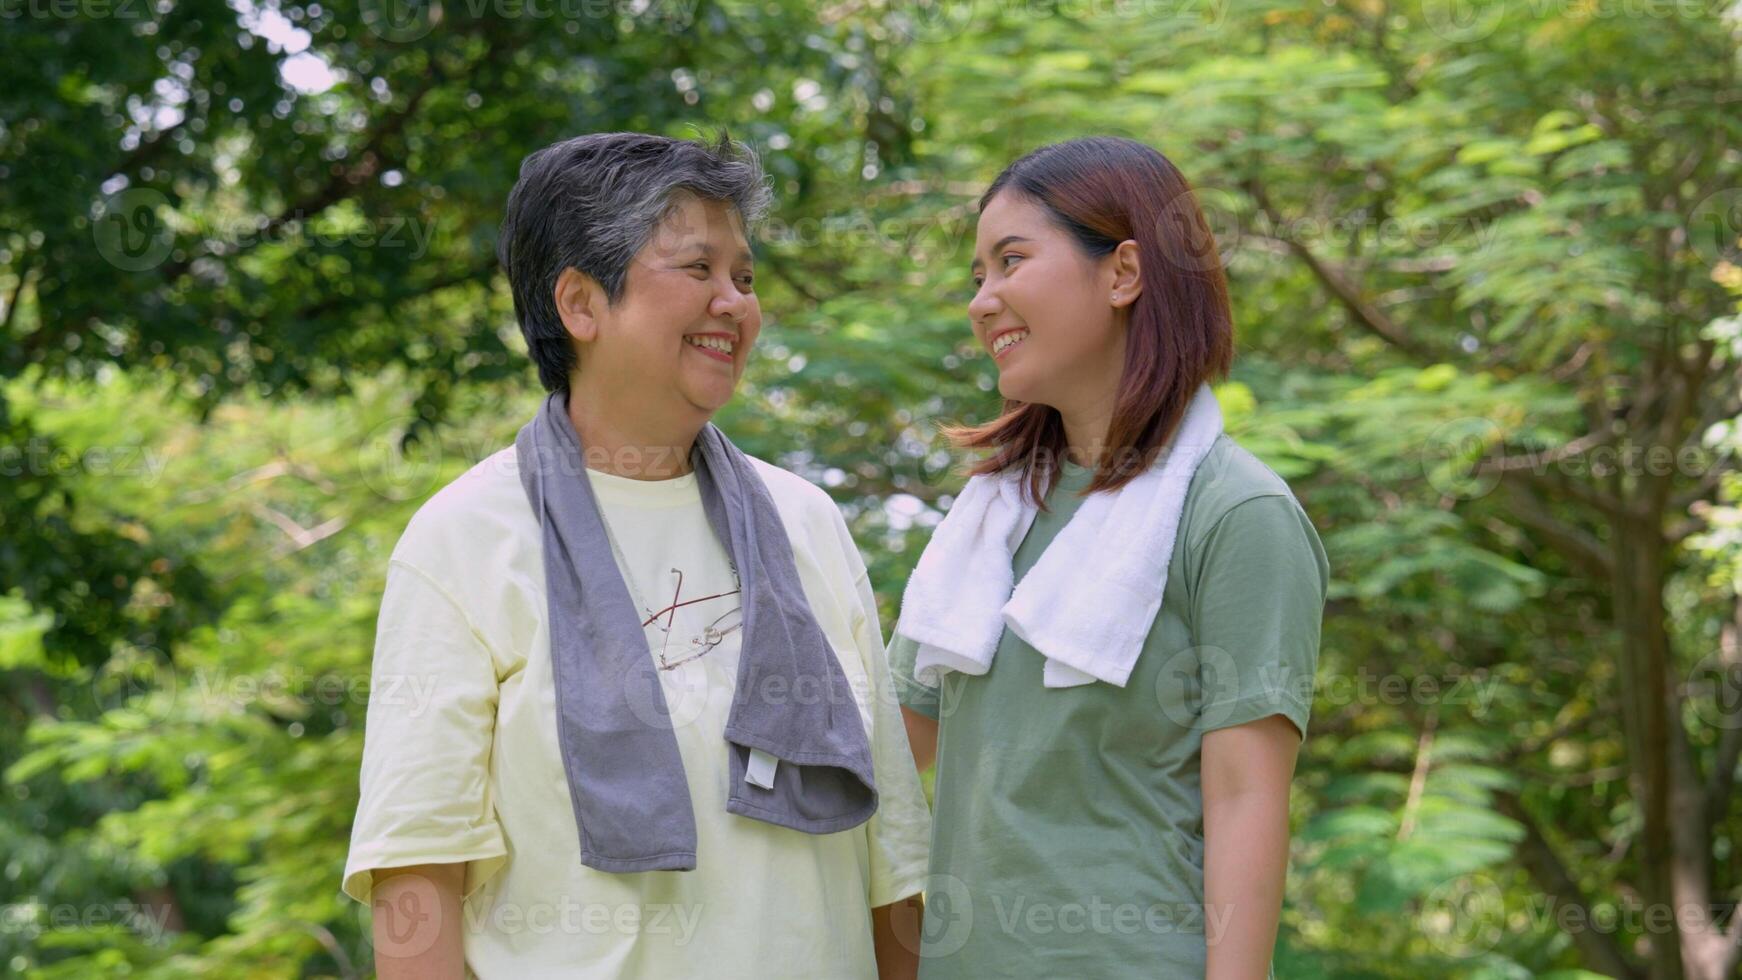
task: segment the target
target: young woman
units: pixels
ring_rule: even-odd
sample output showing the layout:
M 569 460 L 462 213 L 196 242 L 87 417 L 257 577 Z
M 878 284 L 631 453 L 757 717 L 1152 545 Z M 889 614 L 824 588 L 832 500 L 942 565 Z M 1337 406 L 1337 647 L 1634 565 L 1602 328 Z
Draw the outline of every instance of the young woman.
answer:
M 1088 138 L 1045 147 L 1011 164 L 981 197 L 969 314 L 975 339 L 994 357 L 1006 408 L 992 423 L 950 431 L 960 445 L 990 450 L 934 535 L 909 584 L 889 654 L 918 766 L 937 764 L 933 843 L 920 976 L 929 980 L 1007 976 L 1265 978 L 1269 973 L 1287 866 L 1289 785 L 1309 713 L 1328 566 L 1315 530 L 1283 480 L 1225 435 L 1208 382 L 1226 375 L 1232 356 L 1231 310 L 1212 238 L 1184 178 L 1161 153 L 1128 139 Z

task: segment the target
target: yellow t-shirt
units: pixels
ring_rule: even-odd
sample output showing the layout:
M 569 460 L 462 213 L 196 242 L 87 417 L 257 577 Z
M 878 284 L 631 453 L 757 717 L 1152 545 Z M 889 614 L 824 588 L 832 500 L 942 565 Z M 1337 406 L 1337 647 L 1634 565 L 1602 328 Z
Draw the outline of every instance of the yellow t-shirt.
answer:
M 825 493 L 792 473 L 753 459 L 785 524 L 805 593 L 854 690 L 871 746 L 880 807 L 866 824 L 837 834 L 811 835 L 726 813 L 727 773 L 722 734 L 734 688 L 741 635 L 734 569 L 705 516 L 695 475 L 649 482 L 586 471 L 643 614 L 682 757 L 697 825 L 697 869 L 687 872 L 607 873 L 584 867 L 557 738 L 540 531 L 520 484 L 514 450 L 511 446 L 486 459 L 432 497 L 411 520 L 391 556 L 378 625 L 361 773 L 361 794 L 343 881 L 344 894 L 368 904 L 374 869 L 465 861 L 464 945 L 468 968 L 481 978 L 874 977 L 869 910 L 920 892 L 926 873 L 931 821 L 906 740 L 866 569 L 837 509 Z

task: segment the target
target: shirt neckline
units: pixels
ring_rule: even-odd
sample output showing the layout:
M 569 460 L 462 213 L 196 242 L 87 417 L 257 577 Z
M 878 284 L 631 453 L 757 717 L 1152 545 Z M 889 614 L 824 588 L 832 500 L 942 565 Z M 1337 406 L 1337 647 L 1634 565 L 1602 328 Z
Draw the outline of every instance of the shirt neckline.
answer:
M 699 485 L 694 469 L 681 476 L 657 480 L 635 479 L 588 467 L 586 473 L 596 497 L 603 502 L 644 507 L 662 507 L 694 504 L 700 501 Z
M 1057 488 L 1075 491 L 1086 487 L 1093 477 L 1095 469 L 1081 465 L 1067 459 L 1062 461 L 1057 481 Z

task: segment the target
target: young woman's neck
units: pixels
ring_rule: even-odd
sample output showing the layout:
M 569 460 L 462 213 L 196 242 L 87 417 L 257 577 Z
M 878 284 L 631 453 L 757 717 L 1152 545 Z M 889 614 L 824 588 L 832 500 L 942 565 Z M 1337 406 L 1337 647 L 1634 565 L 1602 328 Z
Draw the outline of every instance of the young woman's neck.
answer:
M 1064 429 L 1068 459 L 1084 467 L 1095 467 L 1107 453 L 1106 441 L 1117 406 L 1126 357 L 1126 338 L 1122 329 L 1115 332 L 1115 342 L 1094 359 L 1062 380 L 1054 407 L 1060 414 Z
M 688 459 L 701 426 L 661 425 L 648 419 L 646 415 L 616 405 L 589 386 L 571 386 L 568 402 L 568 416 L 583 446 L 585 465 L 590 469 L 638 480 L 664 480 L 686 475 L 693 469 Z
M 1116 402 L 1116 391 L 1110 391 L 1105 395 L 1081 405 L 1058 407 L 1065 434 L 1068 459 L 1084 467 L 1093 467 L 1100 461 L 1106 450 L 1106 440 Z

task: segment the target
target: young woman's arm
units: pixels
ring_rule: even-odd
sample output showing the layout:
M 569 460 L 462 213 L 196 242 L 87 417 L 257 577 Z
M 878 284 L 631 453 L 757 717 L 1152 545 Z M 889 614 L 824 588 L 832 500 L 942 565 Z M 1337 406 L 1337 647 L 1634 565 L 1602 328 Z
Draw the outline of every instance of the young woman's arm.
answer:
M 923 900 L 918 894 L 892 904 L 872 909 L 874 951 L 878 969 L 879 980 L 915 980 L 919 965 L 920 929 L 923 913 Z
M 936 753 L 939 722 L 904 706 L 901 711 L 917 770 L 922 773 L 934 764 Z
M 1206 980 L 1264 980 L 1268 975 L 1283 897 L 1288 858 L 1289 831 L 1288 814 L 1289 791 L 1301 737 L 1292 723 L 1278 713 L 1248 723 L 1210 731 L 1203 736 L 1201 750 L 1205 845 L 1205 928 L 1207 948 Z
M 375 871 L 372 901 L 372 929 L 377 975 L 382 980 L 463 980 L 466 974 L 462 938 L 462 894 L 466 864 L 460 863 L 416 865 Z

